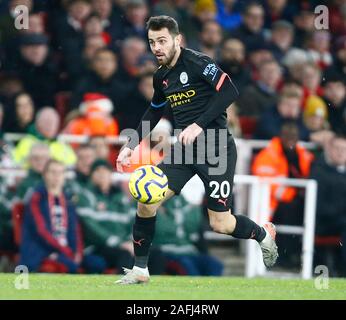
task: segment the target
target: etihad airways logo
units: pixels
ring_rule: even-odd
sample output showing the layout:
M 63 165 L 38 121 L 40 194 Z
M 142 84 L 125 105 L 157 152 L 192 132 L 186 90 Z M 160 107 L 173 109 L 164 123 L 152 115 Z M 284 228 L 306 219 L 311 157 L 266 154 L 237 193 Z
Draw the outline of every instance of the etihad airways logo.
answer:
M 172 108 L 176 106 L 177 106 L 189 103 L 191 102 L 191 98 L 196 95 L 196 91 L 191 89 L 192 90 L 190 90 L 183 92 L 175 93 L 171 95 L 170 95 L 166 98 L 170 101 L 171 105 Z

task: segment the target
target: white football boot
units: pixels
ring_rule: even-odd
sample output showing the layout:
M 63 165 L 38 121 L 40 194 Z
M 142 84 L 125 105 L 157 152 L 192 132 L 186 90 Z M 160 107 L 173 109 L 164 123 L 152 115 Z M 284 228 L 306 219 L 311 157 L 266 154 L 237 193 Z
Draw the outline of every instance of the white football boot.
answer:
M 276 235 L 276 231 L 275 227 L 273 223 L 267 223 L 262 227 L 264 228 L 266 232 L 266 236 L 265 237 L 259 244 L 261 248 L 263 256 L 263 260 L 264 264 L 267 268 L 274 266 L 278 257 L 278 248 L 275 241 Z
M 145 283 L 149 282 L 150 278 L 148 268 L 140 268 L 135 266 L 131 269 L 123 268 L 125 275 L 120 279 L 115 282 L 117 284 L 129 285 L 130 284 L 138 284 Z

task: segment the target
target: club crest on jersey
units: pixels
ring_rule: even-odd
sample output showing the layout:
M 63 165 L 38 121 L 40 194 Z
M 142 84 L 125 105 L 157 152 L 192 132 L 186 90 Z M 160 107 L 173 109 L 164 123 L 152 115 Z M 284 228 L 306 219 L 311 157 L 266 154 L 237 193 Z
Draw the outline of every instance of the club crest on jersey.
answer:
M 180 81 L 182 84 L 186 84 L 188 81 L 188 76 L 186 72 L 182 72 L 180 75 Z

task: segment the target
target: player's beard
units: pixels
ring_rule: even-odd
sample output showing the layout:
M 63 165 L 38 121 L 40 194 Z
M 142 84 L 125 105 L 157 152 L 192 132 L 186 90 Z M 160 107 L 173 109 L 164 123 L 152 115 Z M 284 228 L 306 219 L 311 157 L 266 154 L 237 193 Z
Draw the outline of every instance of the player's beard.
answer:
M 158 60 L 158 63 L 161 65 L 169 66 L 173 60 L 175 56 L 177 51 L 174 44 L 173 44 L 172 48 L 170 50 L 164 60 L 160 62 L 160 60 Z

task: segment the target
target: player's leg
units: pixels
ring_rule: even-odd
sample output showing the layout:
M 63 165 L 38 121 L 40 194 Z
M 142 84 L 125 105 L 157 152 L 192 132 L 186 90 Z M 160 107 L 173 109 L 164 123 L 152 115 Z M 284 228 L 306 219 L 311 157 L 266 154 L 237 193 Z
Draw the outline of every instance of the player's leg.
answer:
M 175 195 L 175 193 L 169 188 L 166 193 L 165 198 L 158 203 L 154 204 L 150 204 L 138 203 L 137 213 L 133 227 L 133 243 L 134 247 L 135 261 L 134 266 L 141 268 L 147 268 L 149 255 L 149 252 L 155 232 L 156 217 L 156 213 L 157 209 L 161 206 L 163 202 Z
M 237 154 L 234 141 L 231 137 L 227 144 L 227 159 L 223 162 L 225 167 L 224 170 L 219 169 L 222 174 L 210 174 L 210 164 L 200 165 L 196 165 L 196 171 L 204 183 L 207 196 L 207 204 L 210 226 L 216 232 L 231 235 L 236 238 L 241 239 L 254 239 L 260 244 L 263 254 L 264 262 L 266 266 L 271 266 L 276 262 L 277 256 L 277 248 L 275 242 L 275 227 L 271 224 L 266 224 L 263 228 L 244 215 L 234 215 L 231 211 L 231 206 L 233 183 Z
M 132 270 L 124 269 L 126 274 L 121 280 L 117 281 L 117 283 L 124 284 L 131 284 L 147 282 L 149 279 L 149 272 L 147 268 L 150 248 L 155 234 L 156 216 L 156 212 L 163 202 L 167 200 L 176 194 L 179 194 L 186 182 L 190 180 L 194 173 L 189 166 L 182 165 L 166 164 L 163 163 L 157 166 L 164 172 L 168 179 L 168 186 L 169 188 L 164 199 L 160 202 L 156 204 L 146 204 L 138 203 L 138 210 L 133 227 L 133 241 L 135 257 L 135 262 Z

